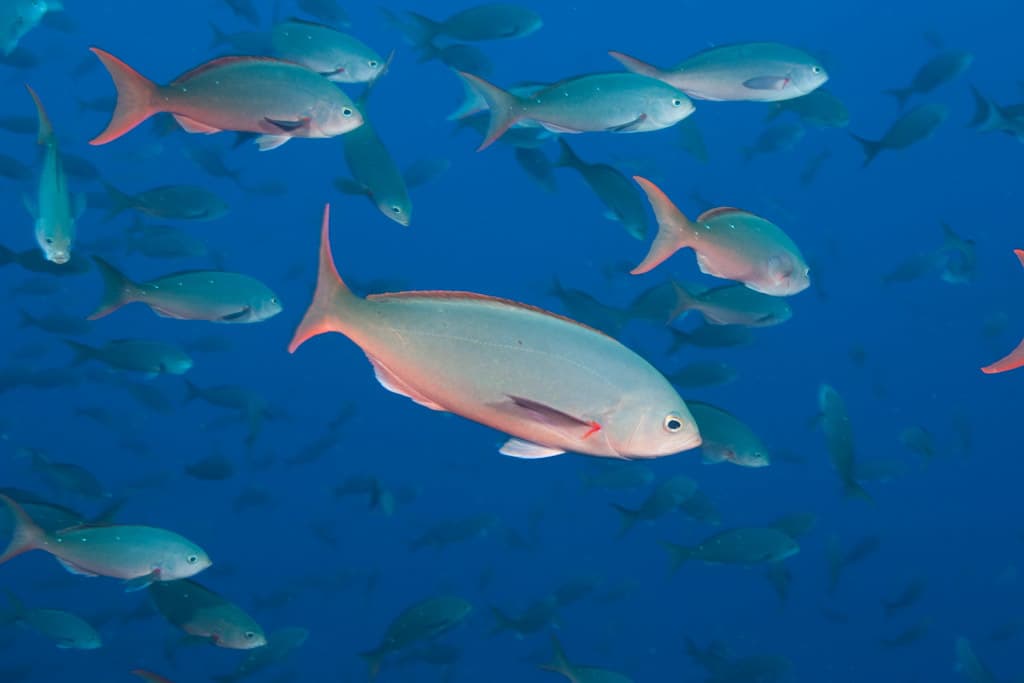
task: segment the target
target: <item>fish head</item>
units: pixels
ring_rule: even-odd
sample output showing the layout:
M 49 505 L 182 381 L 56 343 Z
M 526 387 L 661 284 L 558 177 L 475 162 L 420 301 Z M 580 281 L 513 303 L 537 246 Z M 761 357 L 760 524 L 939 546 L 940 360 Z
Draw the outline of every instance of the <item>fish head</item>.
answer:
M 187 578 L 195 575 L 210 567 L 213 563 L 206 552 L 198 546 L 184 539 L 168 542 L 164 550 L 162 559 L 157 569 L 160 581 L 170 581 Z
M 789 76 L 789 86 L 800 95 L 805 95 L 815 90 L 828 81 L 829 76 L 824 66 L 816 62 L 803 63 L 793 64 Z
M 796 294 L 810 287 L 809 268 L 796 254 L 785 252 L 780 252 L 772 255 L 766 260 L 764 274 L 766 281 L 761 283 L 759 287 L 750 287 L 757 291 L 774 296 L 788 296 Z
M 343 95 L 335 101 L 322 101 L 316 105 L 317 109 L 311 117 L 311 137 L 331 138 L 347 133 L 363 125 L 364 121 L 363 115 L 353 103 Z
M 412 216 L 412 207 L 411 202 L 408 197 L 392 196 L 385 196 L 375 196 L 375 203 L 382 214 L 403 226 L 407 227 L 410 225 Z
M 370 83 L 383 74 L 387 67 L 387 62 L 376 55 L 367 55 L 353 60 L 345 66 L 344 70 L 328 77 L 331 81 L 339 82 L 362 83 Z
M 56 264 L 65 264 L 71 259 L 71 247 L 73 230 L 69 226 L 53 229 L 48 226 L 44 230 L 37 224 L 36 236 L 38 244 L 47 260 Z
M 683 92 L 671 87 L 658 87 L 656 95 L 649 98 L 645 114 L 659 127 L 669 127 L 683 120 L 693 113 L 695 108 L 691 99 Z
M 238 618 L 226 620 L 220 625 L 221 629 L 210 637 L 218 647 L 239 650 L 247 650 L 265 646 L 267 642 L 267 638 L 261 627 L 250 619 L 242 618 L 240 614 Z
M 731 460 L 738 465 L 745 467 L 756 468 L 765 467 L 770 465 L 770 456 L 766 449 L 762 447 L 734 453 Z
M 169 356 L 161 360 L 161 369 L 164 373 L 176 375 L 182 375 L 189 371 L 193 365 L 193 359 L 186 354 L 182 354 Z
M 250 310 L 249 319 L 253 322 L 264 321 L 277 315 L 283 310 L 283 306 L 279 298 L 275 295 L 271 293 L 265 296 L 259 297 L 250 304 Z
M 615 413 L 614 419 L 610 421 L 604 436 L 614 452 L 625 458 L 652 458 L 670 455 L 698 447 L 702 440 L 697 424 L 686 405 L 669 385 L 666 397 L 653 400 L 648 397 L 627 400 Z

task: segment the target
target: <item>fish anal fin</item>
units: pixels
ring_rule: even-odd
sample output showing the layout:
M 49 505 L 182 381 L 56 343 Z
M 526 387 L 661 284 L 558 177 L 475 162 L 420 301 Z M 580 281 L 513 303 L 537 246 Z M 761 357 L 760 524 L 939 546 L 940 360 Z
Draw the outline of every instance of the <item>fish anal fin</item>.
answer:
M 212 134 L 222 132 L 222 130 L 180 114 L 171 114 L 176 122 L 187 132 L 201 134 Z
M 436 411 L 447 412 L 447 409 L 412 389 L 406 383 L 400 379 L 382 363 L 373 357 L 368 355 L 367 357 L 373 367 L 376 378 L 381 385 L 389 391 L 404 396 L 421 405 Z
M 68 572 L 74 575 L 89 577 L 96 577 L 100 576 L 94 572 L 84 569 L 64 559 L 55 556 L 56 561 Z
M 542 459 L 562 454 L 566 451 L 560 449 L 549 447 L 515 438 L 510 438 L 502 447 L 499 452 L 508 456 L 525 459 Z

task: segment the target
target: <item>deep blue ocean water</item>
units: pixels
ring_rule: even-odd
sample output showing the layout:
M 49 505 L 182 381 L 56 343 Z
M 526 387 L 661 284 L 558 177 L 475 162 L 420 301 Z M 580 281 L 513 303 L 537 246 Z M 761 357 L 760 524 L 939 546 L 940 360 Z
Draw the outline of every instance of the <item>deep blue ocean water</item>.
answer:
M 221 2 L 67 2 L 72 31 L 38 27 L 20 42 L 40 62 L 27 70 L 1 66 L 0 116 L 34 116 L 23 82 L 35 87 L 50 113 L 64 151 L 90 159 L 109 183 L 130 192 L 162 184 L 195 183 L 214 191 L 231 205 L 227 216 L 207 223 L 176 223 L 221 256 L 220 267 L 257 276 L 280 294 L 285 312 L 258 325 L 219 325 L 159 318 L 137 304 L 96 322 L 80 342 L 142 337 L 185 343 L 213 333 L 231 343 L 226 353 L 196 353 L 189 380 L 199 386 L 239 385 L 265 398 L 273 415 L 249 444 L 244 421 L 223 421 L 230 412 L 186 398 L 180 377 L 133 380 L 165 394 L 172 407 L 164 413 L 141 405 L 97 364 L 77 366 L 74 382 L 53 387 L 7 386 L 0 396 L 0 484 L 31 489 L 91 514 L 105 503 L 47 489 L 18 448 L 39 448 L 54 460 L 87 466 L 115 497 L 127 496 L 117 520 L 170 528 L 203 545 L 215 564 L 197 579 L 246 608 L 269 633 L 291 625 L 310 629 L 309 641 L 286 661 L 252 680 L 365 681 L 361 652 L 375 646 L 389 621 L 410 603 L 444 592 L 472 601 L 473 615 L 443 639 L 462 653 L 450 673 L 422 664 L 384 667 L 379 681 L 557 681 L 536 665 L 550 659 L 550 632 L 558 633 L 572 661 L 610 668 L 643 682 L 704 680 L 706 673 L 686 653 L 684 640 L 725 643 L 738 656 L 771 653 L 791 660 L 791 681 L 955 681 L 953 640 L 964 635 L 1002 681 L 1020 674 L 1020 635 L 992 641 L 992 629 L 1022 617 L 1019 414 L 1024 371 L 986 377 L 978 368 L 1009 352 L 1024 330 L 1024 277 L 1011 249 L 1023 246 L 1018 206 L 1022 147 L 1013 137 L 968 128 L 974 109 L 968 83 L 1005 105 L 1024 100 L 1018 33 L 1022 10 L 1013 3 L 656 3 L 652 5 L 532 3 L 545 27 L 526 38 L 479 45 L 493 62 L 492 82 L 546 81 L 619 67 L 605 52 L 614 48 L 666 66 L 710 45 L 756 40 L 791 43 L 823 58 L 832 77 L 827 85 L 851 110 L 849 129 L 810 128 L 796 147 L 743 162 L 741 151 L 763 131 L 764 104 L 699 102 L 694 116 L 709 150 L 706 164 L 683 152 L 676 129 L 638 135 L 580 135 L 570 140 L 580 156 L 650 176 L 692 216 L 692 192 L 769 217 L 792 236 L 812 262 L 812 288 L 790 300 L 795 315 L 781 326 L 756 330 L 754 344 L 738 348 L 669 350 L 671 337 L 653 324 L 632 322 L 619 337 L 666 373 L 694 360 L 724 360 L 740 372 L 737 382 L 682 394 L 719 404 L 745 419 L 780 457 L 766 469 L 703 465 L 694 451 L 649 462 L 657 480 L 685 473 L 715 502 L 725 527 L 763 524 L 791 512 L 812 512 L 818 521 L 786 566 L 792 573 L 791 595 L 781 603 L 761 570 L 688 563 L 670 577 L 662 541 L 692 544 L 717 529 L 675 512 L 617 539 L 618 515 L 608 503 L 636 506 L 650 490 L 587 490 L 580 481 L 591 459 L 573 455 L 526 462 L 497 454 L 503 436 L 460 418 L 429 411 L 381 388 L 359 348 L 338 334 L 315 339 L 290 356 L 285 347 L 311 296 L 322 205 L 332 203 L 334 253 L 341 275 L 358 283 L 383 279 L 405 289 L 454 289 L 497 295 L 568 313 L 549 288 L 553 277 L 617 307 L 668 276 L 712 284 L 685 251 L 648 276 L 605 275 L 607 268 L 640 261 L 647 247 L 601 216 L 602 207 L 577 174 L 559 169 L 554 194 L 524 175 L 505 145 L 474 152 L 479 139 L 444 119 L 457 105 L 462 87 L 439 62 L 422 63 L 373 5 L 347 4 L 353 34 L 395 60 L 370 100 L 373 122 L 401 168 L 421 159 L 447 159 L 451 168 L 412 194 L 416 217 L 408 229 L 389 221 L 366 199 L 339 194 L 330 183 L 346 171 L 339 140 L 298 140 L 263 154 L 249 144 L 230 151 L 231 136 L 156 135 L 150 123 L 101 148 L 86 144 L 107 122 L 107 112 L 81 111 L 76 100 L 114 94 L 104 70 L 73 71 L 99 45 L 161 83 L 212 57 L 210 23 L 228 32 L 254 30 Z M 0 585 L 30 606 L 69 609 L 96 623 L 105 643 L 99 651 L 54 650 L 51 642 L 13 626 L 0 627 L 0 671 L 12 681 L 129 681 L 132 668 L 152 669 L 179 683 L 231 672 L 245 653 L 194 645 L 169 662 L 164 649 L 178 634 L 161 619 L 123 620 L 148 599 L 108 579 L 72 578 L 41 552 L 0 566 Z M 935 51 L 925 33 L 975 55 L 968 73 L 913 101 L 947 104 L 951 115 L 930 138 L 905 150 L 884 152 L 867 168 L 849 132 L 877 139 L 899 112 L 882 90 L 902 86 Z M 57 335 L 20 325 L 19 309 L 85 317 L 99 301 L 100 279 L 93 268 L 46 297 L 9 293 L 2 320 L 6 367 L 66 368 L 73 357 Z M 874 503 L 843 498 L 815 418 L 819 384 L 833 385 L 846 401 L 860 458 L 897 458 L 907 471 L 887 482 L 865 481 Z M 79 253 L 100 253 L 137 279 L 212 265 L 211 259 L 161 261 L 124 253 L 130 211 L 110 222 L 94 207 L 79 219 Z M 881 278 L 903 260 L 941 244 L 941 222 L 977 243 L 977 277 L 967 285 L 946 284 L 933 272 L 907 284 L 884 285 Z M 594 594 L 559 610 L 557 625 L 522 638 L 492 631 L 491 605 L 515 615 L 571 578 L 599 578 Z M 408 548 L 432 524 L 478 515 L 498 517 L 487 533 L 439 550 Z M 17 251 L 33 248 L 32 223 L 20 200 L 34 186 L 3 180 L 4 245 Z M 181 152 L 195 145 L 219 149 L 249 187 L 275 181 L 288 189 L 282 195 L 245 191 L 232 181 L 208 176 Z M 336 498 L 331 489 L 356 475 L 374 475 L 387 490 L 415 492 L 389 516 L 357 496 Z M 879 551 L 847 569 L 834 593 L 828 587 L 826 547 L 834 535 L 845 549 L 877 536 Z M 328 453 L 309 464 L 288 464 L 348 404 L 356 407 Z M 184 466 L 217 451 L 231 458 L 237 471 L 223 482 L 185 476 Z M 922 600 L 888 619 L 880 605 L 918 576 L 926 582 Z M 936 456 L 926 460 L 900 443 L 900 433 L 914 425 L 934 435 Z M 34 135 L 0 132 L 4 154 L 34 165 Z M 12 264 L 0 269 L 0 290 L 11 292 L 33 275 Z M 832 154 L 809 186 L 798 180 L 806 161 L 825 149 Z M 885 647 L 881 641 L 922 622 L 928 629 L 907 646 Z M 466 5 L 447 1 L 402 7 L 440 18 Z M 246 490 L 268 491 L 269 503 L 236 511 L 235 500 Z M 528 537 L 533 518 L 537 544 L 527 550 L 508 544 L 506 528 Z M 75 413 L 99 405 L 116 418 L 112 428 Z M 596 599 L 625 581 L 633 588 L 616 602 Z M 103 193 L 100 184 L 74 180 L 73 190 Z M 265 30 L 271 23 L 271 3 L 257 3 Z M 961 423 L 969 425 L 970 448 L 959 447 Z M 1006 322 L 986 334 L 986 322 L 1001 314 Z M 288 595 L 282 604 L 258 606 L 273 595 Z

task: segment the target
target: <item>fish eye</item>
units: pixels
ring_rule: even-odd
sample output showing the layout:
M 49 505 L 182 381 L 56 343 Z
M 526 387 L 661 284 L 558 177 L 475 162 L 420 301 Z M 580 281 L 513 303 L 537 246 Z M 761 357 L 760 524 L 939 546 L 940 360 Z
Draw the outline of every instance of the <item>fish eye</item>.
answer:
M 250 640 L 254 639 L 256 635 L 254 632 L 250 631 L 246 631 L 243 635 L 246 640 Z
M 397 206 L 392 206 L 391 209 L 394 214 L 399 215 L 403 212 L 402 211 L 401 207 Z
M 822 67 L 818 66 L 812 66 L 811 71 L 815 74 L 819 74 L 823 71 Z
M 677 433 L 683 428 L 684 424 L 681 418 L 674 414 L 668 414 L 664 420 L 664 428 L 671 433 Z
M 676 98 L 672 100 L 672 105 L 676 107 L 682 106 L 682 100 L 678 98 Z
M 352 116 L 353 114 L 353 110 L 347 107 L 342 109 L 342 115 L 347 118 Z
M 378 67 L 379 63 L 377 60 L 369 60 L 368 64 L 371 68 L 375 68 Z
M 198 561 L 198 556 L 193 554 L 194 555 L 191 555 L 187 556 L 186 560 L 188 564 L 192 565 L 197 563 Z

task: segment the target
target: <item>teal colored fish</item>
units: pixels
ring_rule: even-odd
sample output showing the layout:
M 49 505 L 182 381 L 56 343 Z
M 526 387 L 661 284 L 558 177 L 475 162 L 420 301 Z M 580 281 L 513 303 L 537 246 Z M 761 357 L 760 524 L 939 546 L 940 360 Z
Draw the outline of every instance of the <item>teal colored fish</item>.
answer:
M 172 624 L 192 636 L 207 640 L 217 647 L 245 650 L 262 647 L 268 642 L 262 629 L 256 621 L 238 606 L 192 580 L 180 580 L 149 584 L 148 591 L 158 611 Z

